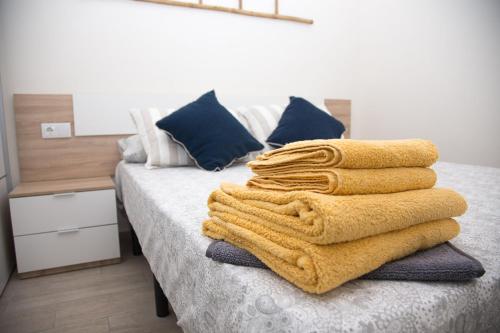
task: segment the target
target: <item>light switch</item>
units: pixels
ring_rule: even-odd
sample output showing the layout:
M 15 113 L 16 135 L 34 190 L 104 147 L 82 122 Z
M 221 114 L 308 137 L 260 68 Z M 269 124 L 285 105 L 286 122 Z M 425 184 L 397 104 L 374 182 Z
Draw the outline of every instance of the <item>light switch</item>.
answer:
M 71 137 L 71 123 L 68 122 L 64 123 L 41 123 L 42 138 L 46 139 L 61 138 L 67 138 Z

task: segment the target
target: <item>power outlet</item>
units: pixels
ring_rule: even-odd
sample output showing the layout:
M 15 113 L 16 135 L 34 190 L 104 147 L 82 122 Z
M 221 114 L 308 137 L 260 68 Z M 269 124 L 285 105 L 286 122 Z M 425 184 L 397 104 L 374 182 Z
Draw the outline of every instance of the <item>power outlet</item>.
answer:
M 46 139 L 63 138 L 70 138 L 71 136 L 71 125 L 68 121 L 68 123 L 42 123 L 41 126 L 42 138 Z

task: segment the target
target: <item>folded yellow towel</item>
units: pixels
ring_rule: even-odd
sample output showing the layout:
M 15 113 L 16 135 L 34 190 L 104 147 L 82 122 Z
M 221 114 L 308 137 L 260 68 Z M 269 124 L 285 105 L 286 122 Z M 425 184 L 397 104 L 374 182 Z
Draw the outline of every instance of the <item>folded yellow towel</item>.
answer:
M 418 139 L 400 140 L 383 140 L 379 141 L 334 139 L 330 140 L 315 140 L 301 141 L 288 144 L 281 148 L 267 152 L 257 157 L 257 159 L 246 164 L 256 173 L 263 176 L 278 172 L 295 171 L 305 169 L 334 167 L 338 168 L 357 169 L 412 167 L 428 167 L 437 161 L 438 157 L 437 149 L 431 141 Z
M 324 195 L 306 191 L 284 192 L 251 189 L 233 184 L 222 184 L 220 189 L 213 192 L 208 199 L 209 215 L 226 220 L 232 215 L 292 237 L 317 244 L 328 244 L 353 240 L 404 228 L 424 222 L 458 216 L 464 213 L 467 207 L 465 200 L 458 193 L 448 189 L 427 189 L 388 194 L 341 196 Z
M 269 229 L 234 215 L 230 222 L 214 217 L 203 223 L 203 233 L 212 238 L 225 240 L 236 246 L 247 250 L 256 256 L 276 273 L 305 291 L 318 294 L 326 292 L 348 281 L 359 277 L 376 269 L 386 263 L 411 254 L 417 251 L 429 248 L 449 240 L 459 234 L 459 225 L 452 219 L 441 220 L 424 223 L 400 230 L 369 237 L 354 241 L 329 245 L 316 245 L 277 233 Z
M 255 176 L 248 181 L 247 186 L 263 189 L 283 191 L 312 191 L 318 193 L 340 195 L 366 194 L 389 193 L 421 189 L 425 189 L 433 187 L 436 181 L 436 175 L 433 169 L 417 167 L 411 168 L 394 168 L 372 169 L 348 169 L 332 168 L 304 169 L 299 171 L 279 172 L 272 174 L 261 176 Z

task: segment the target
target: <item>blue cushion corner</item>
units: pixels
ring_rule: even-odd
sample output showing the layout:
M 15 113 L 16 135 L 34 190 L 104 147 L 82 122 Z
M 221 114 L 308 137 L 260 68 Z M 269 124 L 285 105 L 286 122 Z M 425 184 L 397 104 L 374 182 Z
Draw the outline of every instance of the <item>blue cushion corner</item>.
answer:
M 190 157 L 194 159 L 199 167 L 208 171 L 220 171 L 232 164 L 235 160 L 246 156 L 250 152 L 262 150 L 264 146 L 256 140 L 234 116 L 222 105 L 218 102 L 214 89 L 199 97 L 199 98 L 160 120 L 156 123 L 157 127 L 167 132 L 172 139 L 182 145 Z
M 338 120 L 317 107 L 305 99 L 300 97 L 290 96 L 290 102 L 283 113 L 276 128 L 271 134 L 266 141 L 270 145 L 276 147 L 280 147 L 288 143 L 305 140 L 324 139 L 333 139 L 341 137 L 345 130 L 344 125 Z

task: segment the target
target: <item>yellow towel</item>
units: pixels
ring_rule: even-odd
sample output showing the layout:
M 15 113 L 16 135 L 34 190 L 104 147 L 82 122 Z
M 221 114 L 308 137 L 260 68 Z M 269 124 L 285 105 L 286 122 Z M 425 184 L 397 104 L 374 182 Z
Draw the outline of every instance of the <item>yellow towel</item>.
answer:
M 415 167 L 411 168 L 394 168 L 372 169 L 342 169 L 338 168 L 320 169 L 306 169 L 294 172 L 277 172 L 273 174 L 261 176 L 255 176 L 248 181 L 247 186 L 263 189 L 283 191 L 312 191 L 318 193 L 340 195 L 365 194 L 390 193 L 412 190 L 424 189 L 433 187 L 436 181 L 436 174 L 432 169 L 426 168 Z
M 306 191 L 284 192 L 251 189 L 233 184 L 222 184 L 220 189 L 213 192 L 208 199 L 209 215 L 227 220 L 235 216 L 295 238 L 317 244 L 328 244 L 353 240 L 404 228 L 424 222 L 458 216 L 464 213 L 467 207 L 465 200 L 457 193 L 448 189 L 427 189 L 388 194 L 341 196 L 324 195 Z
M 301 141 L 288 144 L 281 148 L 267 152 L 257 157 L 258 159 L 247 164 L 254 172 L 260 175 L 268 175 L 276 172 L 295 171 L 304 169 L 334 167 L 338 168 L 359 169 L 409 167 L 428 167 L 437 161 L 438 157 L 437 149 L 431 141 L 421 139 L 373 141 L 367 140 L 353 140 L 334 139 L 330 140 L 315 140 Z
M 318 294 L 326 292 L 348 281 L 359 277 L 376 269 L 386 263 L 434 246 L 449 240 L 459 234 L 459 225 L 454 220 L 449 219 L 427 222 L 404 229 L 362 239 L 350 242 L 327 245 L 316 245 L 277 233 L 267 228 L 235 216 L 231 223 L 215 217 L 203 223 L 203 233 L 212 238 L 225 240 L 238 247 L 243 248 L 254 254 L 276 273 L 305 291 Z

